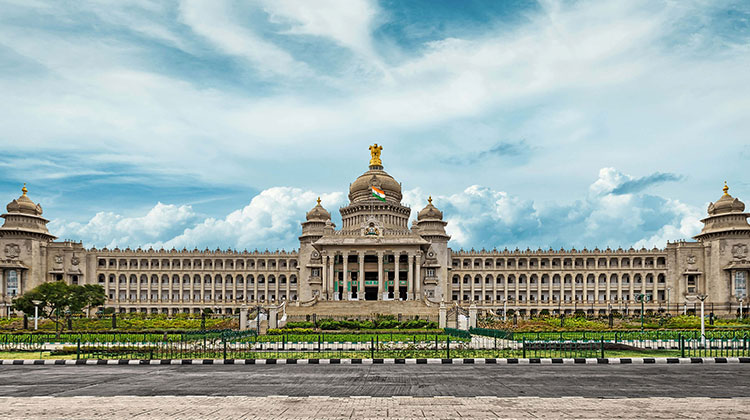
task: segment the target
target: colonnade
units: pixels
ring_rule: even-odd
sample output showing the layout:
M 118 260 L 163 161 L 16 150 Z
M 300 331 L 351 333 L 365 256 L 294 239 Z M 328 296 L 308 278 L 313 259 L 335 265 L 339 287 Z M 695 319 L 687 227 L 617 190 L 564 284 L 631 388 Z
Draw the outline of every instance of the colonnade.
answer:
M 322 284 L 322 295 L 325 300 L 366 300 L 366 287 L 373 287 L 370 283 L 374 280 L 366 280 L 365 273 L 377 272 L 377 290 L 376 299 L 368 300 L 420 300 L 422 295 L 421 251 L 403 251 L 399 252 L 387 251 L 368 252 L 364 251 L 335 251 L 323 257 Z M 406 294 L 402 297 L 400 293 L 401 282 L 400 277 L 401 272 L 406 272 Z M 394 272 L 392 296 L 389 297 L 387 272 Z M 373 262 L 365 263 L 365 256 L 377 256 L 377 268 L 375 269 Z M 354 270 L 350 267 L 349 258 L 352 254 L 357 257 Z M 393 256 L 393 262 L 384 263 L 387 256 Z M 405 266 L 400 262 L 401 256 L 406 256 Z M 341 256 L 341 262 L 336 261 L 336 256 Z M 341 278 L 342 284 L 337 287 L 339 278 Z M 343 293 L 339 293 L 339 288 L 343 288 Z M 340 277 L 338 273 L 344 273 Z M 353 274 L 357 274 L 355 279 Z

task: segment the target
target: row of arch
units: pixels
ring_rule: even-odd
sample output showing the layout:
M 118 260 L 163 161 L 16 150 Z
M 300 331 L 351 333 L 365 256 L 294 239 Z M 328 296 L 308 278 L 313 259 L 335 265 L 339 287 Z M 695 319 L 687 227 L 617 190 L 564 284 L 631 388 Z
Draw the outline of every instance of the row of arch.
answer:
M 217 284 L 233 285 L 236 281 L 236 284 L 255 284 L 257 279 L 257 284 L 274 284 L 278 281 L 279 284 L 287 284 L 287 280 L 290 285 L 297 285 L 297 276 L 294 274 L 287 276 L 283 274 L 277 276 L 273 274 L 263 275 L 264 274 L 255 275 L 249 274 L 245 276 L 241 275 L 232 276 L 231 274 L 222 276 L 221 274 L 209 275 L 210 274 L 202 275 L 196 274 L 192 275 L 186 274 L 181 275 L 176 274 L 170 275 L 164 274 L 160 276 L 155 274 L 151 275 L 142 274 L 139 276 L 132 274 L 128 276 L 124 274 L 117 275 L 113 274 L 98 274 L 98 283 L 103 285 L 106 283 L 110 285 L 121 284 Z
M 666 256 L 657 256 L 653 257 L 590 257 L 534 258 L 454 258 L 451 263 L 454 269 L 552 269 L 611 268 L 666 268 Z
M 505 285 L 520 284 L 607 284 L 608 276 L 603 273 L 597 276 L 594 274 L 588 274 L 584 280 L 583 274 L 576 274 L 575 277 L 571 274 L 566 274 L 562 277 L 559 273 L 551 276 L 548 274 L 531 274 L 527 276 L 526 274 L 509 274 L 506 276 L 502 274 L 495 275 L 487 274 L 483 276 L 479 274 L 473 275 L 465 274 L 462 276 L 458 274 L 453 275 L 451 283 L 454 287 L 464 284 L 470 284 L 474 285 L 481 284 Z M 666 275 L 663 273 L 656 274 L 650 273 L 643 274 L 639 273 L 632 274 L 633 283 L 642 283 L 645 278 L 645 283 L 650 284 L 654 283 L 654 279 L 658 284 L 666 283 Z M 609 284 L 629 284 L 631 279 L 631 274 L 627 273 L 619 275 L 614 273 L 609 275 Z
M 134 259 L 98 258 L 98 266 L 100 269 L 105 268 L 127 270 L 143 270 L 147 269 L 154 270 L 177 269 L 209 270 L 225 270 L 264 269 L 296 269 L 298 264 L 296 259 L 199 259 L 201 258 L 189 259 L 184 258 L 176 259 L 162 259 L 152 258 Z

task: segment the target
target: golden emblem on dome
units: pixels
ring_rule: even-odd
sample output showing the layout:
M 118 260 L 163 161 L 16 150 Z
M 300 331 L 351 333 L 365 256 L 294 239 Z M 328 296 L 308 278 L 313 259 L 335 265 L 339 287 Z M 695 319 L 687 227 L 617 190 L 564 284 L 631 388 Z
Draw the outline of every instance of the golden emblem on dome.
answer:
M 726 181 L 725 180 L 725 184 L 722 190 L 723 190 L 724 194 L 724 195 L 728 195 L 728 192 L 729 188 Z
M 23 186 L 22 191 L 22 195 L 25 196 L 27 195 L 28 189 L 26 187 L 26 183 L 24 183 Z
M 382 166 L 382 162 L 380 158 L 381 150 L 382 152 L 383 147 L 378 145 L 377 143 L 373 144 L 375 145 L 369 146 L 369 148 L 371 155 L 370 166 Z

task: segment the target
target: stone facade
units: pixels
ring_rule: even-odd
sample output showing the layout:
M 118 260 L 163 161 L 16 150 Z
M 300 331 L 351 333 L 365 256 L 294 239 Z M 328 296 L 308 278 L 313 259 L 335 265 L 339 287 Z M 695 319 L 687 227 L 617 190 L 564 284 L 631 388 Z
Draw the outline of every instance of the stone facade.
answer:
M 458 251 L 450 250 L 442 212 L 429 202 L 409 228 L 410 208 L 402 204 L 401 184 L 385 171 L 380 158 L 381 146 L 373 145 L 369 169 L 350 185 L 348 205 L 340 209 L 343 226 L 338 230 L 320 201 L 308 212 L 302 225 L 299 252 L 260 252 L 118 249 L 85 249 L 80 242 L 58 242 L 47 230 L 41 207 L 30 200 L 24 185 L 22 196 L 8 204 L 0 234 L 0 291 L 5 315 L 13 297 L 46 281 L 63 280 L 72 284 L 102 284 L 109 298 L 106 305 L 122 312 L 174 313 L 198 312 L 207 306 L 220 313 L 237 313 L 242 305 L 275 305 L 286 301 L 298 311 L 316 312 L 316 307 L 337 308 L 337 312 L 373 310 L 373 300 L 389 310 L 383 312 L 437 313 L 439 302 L 496 310 L 511 309 L 522 315 L 583 311 L 590 314 L 641 313 L 640 295 L 648 296 L 644 308 L 651 311 L 668 310 L 673 313 L 691 310 L 702 295 L 715 314 L 734 314 L 746 299 L 747 280 L 750 273 L 750 231 L 743 203 L 729 195 L 727 186 L 718 202 L 710 203 L 702 232 L 691 241 L 668 243 L 665 249 L 638 249 Z

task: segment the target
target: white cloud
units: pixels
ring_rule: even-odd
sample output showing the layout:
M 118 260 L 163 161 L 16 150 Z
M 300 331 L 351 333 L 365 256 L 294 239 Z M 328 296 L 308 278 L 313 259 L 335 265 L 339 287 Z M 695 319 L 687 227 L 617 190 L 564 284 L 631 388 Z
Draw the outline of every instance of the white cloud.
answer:
M 313 192 L 291 187 L 273 187 L 259 193 L 243 208 L 232 212 L 222 219 L 204 218 L 195 213 L 190 206 L 165 205 L 159 202 L 143 216 L 128 217 L 110 212 L 101 212 L 85 223 L 56 221 L 49 224 L 50 231 L 60 237 L 81 240 L 88 246 L 163 248 L 191 248 L 276 249 L 291 249 L 299 247 L 297 239 L 301 231 L 300 223 L 305 220 L 305 215 L 315 204 L 317 196 L 321 197 L 321 204 L 332 212 L 343 202 L 343 193 L 317 194 Z
M 208 2 L 197 0 L 182 0 L 180 10 L 180 17 L 195 33 L 205 38 L 218 48 L 225 53 L 247 59 L 259 70 L 281 75 L 303 75 L 309 72 L 306 64 L 296 61 L 287 51 L 264 39 L 252 31 L 249 25 L 238 22 L 229 1 L 221 0 L 215 0 Z
M 474 185 L 457 194 L 438 197 L 435 203 L 443 211 L 448 222 L 447 230 L 452 236 L 451 245 L 461 247 L 489 248 L 498 247 L 543 247 L 614 247 L 664 247 L 667 240 L 687 239 L 698 233 L 702 227 L 699 210 L 677 200 L 646 194 L 613 194 L 613 190 L 634 178 L 613 168 L 603 168 L 583 199 L 572 203 L 536 203 L 485 187 Z
M 304 0 L 262 0 L 263 8 L 270 16 L 272 22 L 289 25 L 289 29 L 283 33 L 294 35 L 310 35 L 328 38 L 342 46 L 349 48 L 371 60 L 377 60 L 372 43 L 371 34 L 378 11 L 377 5 L 374 1 L 366 0 L 349 0 L 345 1 L 333 0 L 310 1 Z
M 180 206 L 158 203 L 143 216 L 137 217 L 127 217 L 110 212 L 102 212 L 98 213 L 86 223 L 54 221 L 49 224 L 50 232 L 61 238 L 82 240 L 87 246 L 106 246 L 110 248 L 116 247 L 137 246 L 166 237 L 170 237 L 195 223 L 198 217 L 189 205 Z
M 486 187 L 473 185 L 456 194 L 433 197 L 433 204 L 443 211 L 452 247 L 495 248 L 558 247 L 665 247 L 666 241 L 692 237 L 700 231 L 700 211 L 677 200 L 644 194 L 612 194 L 612 190 L 633 178 L 612 168 L 603 168 L 590 190 L 599 191 L 601 185 L 607 185 L 607 191 L 585 195 L 581 201 L 541 204 Z M 112 213 L 99 213 L 85 224 L 58 222 L 50 224 L 51 232 L 62 237 L 83 240 L 87 245 L 167 248 L 278 249 L 296 250 L 304 214 L 312 208 L 318 194 L 298 188 L 286 187 L 273 187 L 260 192 L 246 206 L 219 219 L 211 217 L 203 219 L 188 206 L 158 204 L 142 217 L 126 217 Z M 412 220 L 427 202 L 420 188 L 404 191 L 403 203 L 412 207 Z M 320 194 L 323 204 L 336 220 L 338 207 L 346 204 L 343 192 Z
M 150 244 L 156 247 L 174 248 L 213 247 L 230 247 L 236 249 L 289 249 L 298 248 L 299 244 L 297 238 L 301 231 L 300 223 L 305 220 L 305 213 L 314 206 L 318 194 L 292 187 L 273 187 L 263 191 L 253 198 L 249 204 L 240 210 L 233 211 L 223 219 L 208 218 L 195 226 L 185 230 L 182 234 L 170 239 Z M 320 194 L 322 205 L 330 211 L 343 201 L 343 193 Z

